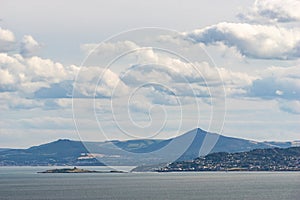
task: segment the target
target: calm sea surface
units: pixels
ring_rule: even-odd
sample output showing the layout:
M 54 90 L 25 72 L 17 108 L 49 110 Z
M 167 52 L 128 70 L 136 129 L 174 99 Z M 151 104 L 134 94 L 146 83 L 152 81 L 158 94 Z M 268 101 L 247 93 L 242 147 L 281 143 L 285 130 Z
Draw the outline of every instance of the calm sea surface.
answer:
M 36 172 L 54 168 L 44 167 L 0 167 L 0 200 L 11 200 L 26 199 L 30 200 L 73 199 L 124 199 L 128 200 L 153 199 L 176 199 L 185 200 L 185 199 L 206 200 L 300 200 L 300 172 L 219 172 L 212 173 L 208 172 L 196 173 L 137 173 L 115 174 L 37 174 Z M 103 170 L 103 167 L 81 167 L 87 169 L 92 169 Z M 124 170 L 129 169 L 124 166 Z

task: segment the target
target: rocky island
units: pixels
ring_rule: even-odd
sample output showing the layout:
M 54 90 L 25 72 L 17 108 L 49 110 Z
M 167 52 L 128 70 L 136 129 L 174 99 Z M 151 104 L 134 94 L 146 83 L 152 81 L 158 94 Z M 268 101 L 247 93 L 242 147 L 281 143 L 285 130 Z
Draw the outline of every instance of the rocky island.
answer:
M 75 167 L 73 168 L 68 168 L 56 169 L 52 169 L 40 172 L 37 173 L 125 173 L 127 172 L 114 170 L 108 171 L 102 171 L 90 170 L 82 169 Z

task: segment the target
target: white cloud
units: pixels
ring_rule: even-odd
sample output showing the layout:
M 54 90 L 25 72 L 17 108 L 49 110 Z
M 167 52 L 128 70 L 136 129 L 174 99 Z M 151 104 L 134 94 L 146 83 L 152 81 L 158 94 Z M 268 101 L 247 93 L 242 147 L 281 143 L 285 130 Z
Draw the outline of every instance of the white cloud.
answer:
M 300 100 L 300 66 L 294 66 L 292 67 L 271 67 L 263 71 L 260 78 L 256 80 L 254 80 L 250 88 L 250 96 L 255 96 L 260 98 L 269 99 L 277 99 L 296 100 Z
M 22 40 L 21 44 L 20 45 L 20 54 L 25 57 L 30 57 L 38 54 L 41 48 L 41 46 L 33 37 L 29 35 L 25 35 Z
M 15 47 L 15 37 L 13 33 L 9 30 L 5 29 L 2 29 L 0 26 L 0 52 L 4 52 L 13 50 Z
M 56 99 L 54 100 L 56 104 L 57 103 L 60 107 L 65 107 L 66 108 L 71 107 L 72 103 L 72 100 L 71 99 L 59 98 L 61 99 Z
M 81 45 L 81 49 L 85 54 L 89 58 L 85 61 L 85 65 L 92 66 L 98 66 L 100 65 L 105 66 L 109 63 L 116 59 L 119 55 L 120 56 L 126 52 L 130 53 L 129 54 L 123 57 L 122 58 L 122 59 L 126 59 L 126 61 L 134 59 L 136 54 L 134 51 L 141 47 L 138 46 L 138 45 L 131 41 L 125 40 L 126 41 L 109 42 L 105 42 L 98 44 L 97 43 L 83 44 Z
M 81 50 L 86 54 L 97 54 L 112 55 L 110 54 L 118 55 L 118 54 L 138 48 L 140 47 L 134 43 L 135 42 L 125 40 L 127 41 L 119 41 L 115 43 L 107 42 L 105 42 L 97 44 L 93 43 L 87 44 L 82 44 L 81 46 Z
M 134 89 L 148 83 L 155 83 L 160 84 L 168 90 L 151 85 L 143 87 L 149 89 L 142 94 L 153 104 L 178 105 L 176 97 L 180 97 L 179 102 L 187 105 L 191 102 L 189 98 L 199 97 L 203 98 L 217 97 L 224 94 L 223 85 L 228 97 L 245 96 L 252 96 L 265 99 L 295 99 L 299 97 L 299 67 L 282 68 L 278 67 L 271 67 L 264 71 L 259 77 L 251 76 L 246 73 L 236 72 L 220 67 L 216 68 L 211 66 L 206 62 L 198 63 L 188 63 L 177 58 L 170 57 L 165 54 L 161 54 L 150 47 L 134 53 L 140 63 L 151 63 L 149 64 L 138 64 L 126 69 L 120 73 L 99 67 L 78 67 L 73 65 L 67 66 L 49 59 L 43 59 L 37 56 L 29 57 L 24 57 L 18 54 L 10 55 L 4 53 L 0 54 L 0 67 L 1 73 L 0 88 L 2 92 L 17 92 L 20 96 L 28 98 L 51 98 L 58 99 L 71 97 L 74 77 L 79 72 L 75 86 L 75 97 L 89 97 L 105 98 L 126 96 Z M 46 107 L 44 108 L 59 107 L 59 102 L 51 101 L 35 104 Z M 30 108 L 30 99 L 25 99 L 24 102 L 19 102 L 26 108 Z M 112 49 L 119 49 L 111 43 L 107 46 Z M 131 42 L 127 41 L 125 42 L 131 46 Z M 114 45 L 120 46 L 120 41 Z M 136 44 L 134 47 L 139 48 Z
M 280 90 L 277 90 L 276 89 L 275 94 L 279 95 L 283 95 L 284 93 L 284 92 Z
M 181 60 L 158 56 L 158 62 L 160 65 L 151 64 L 147 65 L 134 65 L 121 75 L 121 79 L 129 86 L 134 87 L 149 83 L 156 83 L 167 87 L 173 89 L 175 95 L 179 96 L 202 97 L 206 97 L 225 94 L 222 92 L 223 84 L 230 95 L 235 95 L 235 92 L 244 93 L 247 91 L 242 92 L 242 90 L 249 86 L 256 77 L 248 75 L 245 73 L 235 72 L 219 67 L 221 68 L 211 67 L 207 62 L 199 63 L 186 63 Z
M 243 20 L 254 22 L 270 21 L 273 22 L 285 22 L 300 21 L 300 1 L 298 0 L 284 0 L 286 1 L 278 0 L 256 0 L 252 8 L 245 13 L 240 13 L 238 16 Z
M 111 96 L 115 87 L 120 92 L 116 92 L 119 97 L 128 95 L 136 89 L 140 87 L 139 91 L 143 91 L 142 94 L 150 104 L 171 105 L 178 105 L 178 102 L 185 104 L 195 103 L 195 98 L 218 98 L 225 95 L 223 85 L 225 85 L 225 89 L 231 95 L 238 95 L 246 93 L 244 88 L 250 84 L 256 78 L 243 73 L 230 71 L 224 68 L 218 68 L 210 66 L 207 62 L 196 63 L 190 63 L 172 55 L 167 54 L 155 49 L 149 47 L 145 48 L 139 46 L 129 41 L 119 42 L 104 44 L 99 48 L 95 49 L 94 53 L 102 58 L 104 53 L 108 57 L 115 57 L 119 53 L 125 53 L 121 51 L 139 50 L 133 52 L 129 57 L 135 57 L 134 62 L 123 59 L 117 67 L 111 66 L 112 70 L 108 70 L 108 74 L 101 77 L 101 87 L 97 87 L 96 84 L 100 76 L 104 72 L 100 69 L 96 70 L 90 67 L 86 68 L 82 68 L 82 70 L 79 74 L 81 81 L 76 80 L 76 92 L 78 89 L 78 98 L 81 94 L 85 97 L 93 97 L 97 91 L 97 96 L 106 98 Z M 134 102 L 130 109 L 137 110 L 148 110 L 141 108 L 140 104 Z M 111 81 L 112 84 L 105 83 L 107 78 Z M 100 48 L 106 48 L 107 52 L 102 49 Z M 93 48 L 97 47 L 96 43 Z M 139 63 L 133 65 L 131 63 Z M 142 102 L 146 102 L 144 99 Z M 205 100 L 207 102 L 212 102 Z
M 63 66 L 61 63 L 55 62 L 49 59 L 43 59 L 39 57 L 35 57 L 25 58 L 18 54 L 10 55 L 4 53 L 0 53 L 0 68 L 1 72 L 0 91 L 17 91 L 26 96 L 29 97 L 35 92 L 44 87 L 50 87 L 50 85 L 55 83 L 59 83 L 66 80 L 73 80 L 74 76 L 79 69 L 80 68 L 73 65 L 67 66 Z
M 23 36 L 23 38 L 20 43 L 17 43 L 14 33 L 9 30 L 5 29 L 2 29 L 0 26 L 0 52 L 7 53 L 11 51 L 19 50 L 21 55 L 24 57 L 30 57 L 38 54 L 41 48 L 41 44 L 38 43 L 31 35 L 27 35 Z
M 33 109 L 37 108 L 45 106 L 44 105 L 44 103 L 38 100 L 34 99 L 29 99 L 22 97 L 16 92 L 0 92 L 0 102 L 2 106 L 1 107 L 2 110 L 12 110 L 29 109 Z
M 118 42 L 101 43 L 99 47 L 97 44 L 90 44 L 82 45 L 87 47 L 89 46 L 93 49 L 95 54 L 101 54 L 101 58 L 106 57 L 102 55 L 103 54 L 115 57 L 119 54 L 127 51 L 136 50 L 129 56 L 136 58 L 135 63 L 127 60 L 121 63 L 123 68 L 120 67 L 116 70 L 120 71 L 123 70 L 120 74 L 121 79 L 127 85 L 132 87 L 138 85 L 149 82 L 168 83 L 195 83 L 203 85 L 208 84 L 209 86 L 231 85 L 229 86 L 243 87 L 250 84 L 255 77 L 242 73 L 231 71 L 222 67 L 216 67 L 210 66 L 210 64 L 206 62 L 196 62 L 190 63 L 172 55 L 163 53 L 156 49 L 149 47 L 143 48 L 131 41 L 116 41 Z M 225 45 L 219 45 L 219 48 L 223 49 L 223 51 L 230 51 L 231 54 L 238 54 L 234 57 L 241 57 L 235 48 L 226 48 Z M 175 40 L 178 42 L 185 42 L 181 40 L 181 41 Z M 136 63 L 138 64 L 131 64 Z
M 286 112 L 294 114 L 300 114 L 300 101 L 298 100 L 294 100 L 292 101 L 280 101 L 279 104 L 280 109 Z
M 43 59 L 37 56 L 26 59 L 25 57 L 22 61 L 27 67 L 27 71 L 28 69 L 32 73 L 32 79 L 37 81 L 42 80 L 49 83 L 55 83 L 59 82 L 63 80 L 72 80 L 74 77 L 74 75 L 79 69 L 80 68 L 74 65 L 65 66 L 59 62 L 55 62 L 49 59 Z
M 4 70 L 0 69 L 1 78 L 0 81 L 0 85 L 4 85 L 2 86 L 13 84 L 14 82 L 13 77 L 12 73 L 11 75 L 7 69 Z
M 243 23 L 230 23 L 224 22 L 215 25 L 209 26 L 205 28 L 195 30 L 189 33 L 184 33 L 183 36 L 185 39 L 189 39 L 196 43 L 203 43 L 207 45 L 214 44 L 221 42 L 230 47 L 236 47 L 240 52 L 243 55 L 254 58 L 269 59 L 290 59 L 295 58 L 300 56 L 300 30 L 297 28 L 291 29 L 287 29 L 269 25 L 258 25 Z
M 24 57 L 18 54 L 10 55 L 4 53 L 0 53 L 0 94 L 3 93 L 9 92 L 15 96 L 7 99 L 6 97 L 8 107 L 13 108 L 19 108 L 30 109 L 36 107 L 42 107 L 45 109 L 55 109 L 65 106 L 63 102 L 64 101 L 46 100 L 50 98 L 56 99 L 72 97 L 73 84 L 76 74 L 80 71 L 79 75 L 76 80 L 76 84 L 75 97 L 94 97 L 94 93 L 98 97 L 111 97 L 113 90 L 116 97 L 126 92 L 127 87 L 119 78 L 117 74 L 109 70 L 105 70 L 100 67 L 78 67 L 74 65 L 67 65 L 67 66 L 49 59 L 43 59 L 37 56 L 31 57 Z
M 110 69 L 106 69 L 99 67 L 81 67 L 80 71 L 77 76 L 75 81 L 74 90 L 74 96 L 77 97 L 103 97 L 105 98 L 113 96 L 111 95 L 118 96 L 119 96 L 127 92 L 127 87 L 119 77 L 116 73 L 112 72 Z

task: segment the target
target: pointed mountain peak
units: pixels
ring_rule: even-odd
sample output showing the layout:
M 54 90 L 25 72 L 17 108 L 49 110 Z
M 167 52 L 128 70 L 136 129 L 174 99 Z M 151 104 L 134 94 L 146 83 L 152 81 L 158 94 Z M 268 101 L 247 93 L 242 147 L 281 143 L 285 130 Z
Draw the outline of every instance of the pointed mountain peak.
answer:
M 192 129 L 189 131 L 187 132 L 192 132 L 196 131 L 199 132 L 197 131 L 202 132 L 207 132 L 202 129 L 198 127 L 197 127 L 193 129 Z
M 194 129 L 198 132 L 196 133 L 206 133 L 208 132 L 204 130 L 198 127 L 199 128 Z
M 196 128 L 195 128 L 187 132 L 187 133 L 192 132 L 196 132 L 198 134 L 205 134 L 209 133 L 209 132 L 202 129 L 198 127 Z
M 59 139 L 55 141 L 53 142 L 72 142 L 72 140 L 68 139 Z
M 184 137 L 186 136 L 190 136 L 195 137 L 197 135 L 204 135 L 208 133 L 208 132 L 200 128 L 195 128 L 191 130 L 186 132 L 183 134 L 177 137 L 176 137 L 172 139 Z
M 221 133 L 211 132 L 204 130 L 198 127 L 199 128 L 193 129 L 198 132 L 196 133 L 198 134 L 202 134 L 217 135 L 222 136 L 222 134 Z

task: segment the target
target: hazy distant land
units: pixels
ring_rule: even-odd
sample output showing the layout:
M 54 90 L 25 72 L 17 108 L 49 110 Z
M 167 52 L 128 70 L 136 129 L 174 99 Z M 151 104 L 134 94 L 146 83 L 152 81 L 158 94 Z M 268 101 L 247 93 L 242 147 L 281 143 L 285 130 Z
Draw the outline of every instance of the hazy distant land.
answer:
M 292 142 L 260 142 L 237 138 L 229 137 L 207 132 L 199 128 L 197 128 L 177 137 L 164 140 L 146 139 L 122 141 L 90 142 L 73 141 L 65 139 L 25 149 L 2 149 L 0 152 L 0 166 L 101 166 L 105 165 L 116 166 L 129 166 L 152 165 L 156 166 L 160 163 L 172 163 L 176 160 L 183 161 L 183 170 L 192 170 L 194 166 L 199 162 L 203 164 L 203 167 L 196 166 L 195 170 L 209 171 L 210 170 L 232 170 L 236 167 L 236 170 L 251 170 L 244 166 L 247 160 L 254 162 L 261 160 L 267 151 L 256 151 L 252 152 L 258 152 L 261 157 L 257 156 L 246 157 L 249 153 L 238 153 L 243 152 L 247 152 L 251 150 L 259 149 L 289 148 L 300 144 L 296 141 Z M 216 143 L 206 158 L 211 158 L 212 164 L 217 166 L 210 166 L 207 160 L 202 161 L 203 155 L 199 155 L 200 150 L 206 137 L 217 137 Z M 173 151 L 179 148 L 185 144 L 183 143 L 190 140 L 190 146 L 181 153 L 177 158 Z M 174 167 L 181 164 L 176 162 L 176 164 L 170 165 L 166 168 L 161 168 L 161 171 L 179 171 L 180 167 Z M 160 153 L 155 153 L 172 142 L 177 143 L 174 147 Z M 242 163 L 233 162 L 231 166 L 223 166 L 217 162 L 226 163 L 230 163 L 233 158 L 238 158 Z M 199 156 L 202 157 L 192 163 L 186 161 L 193 160 Z M 255 170 L 271 170 L 267 168 L 257 169 Z M 280 161 L 280 159 L 274 158 L 274 162 Z M 272 160 L 272 155 L 267 156 Z M 257 160 L 250 160 L 255 157 Z M 241 157 L 246 156 L 244 160 Z M 292 155 L 297 157 L 297 154 Z M 284 169 L 289 171 L 289 168 Z

